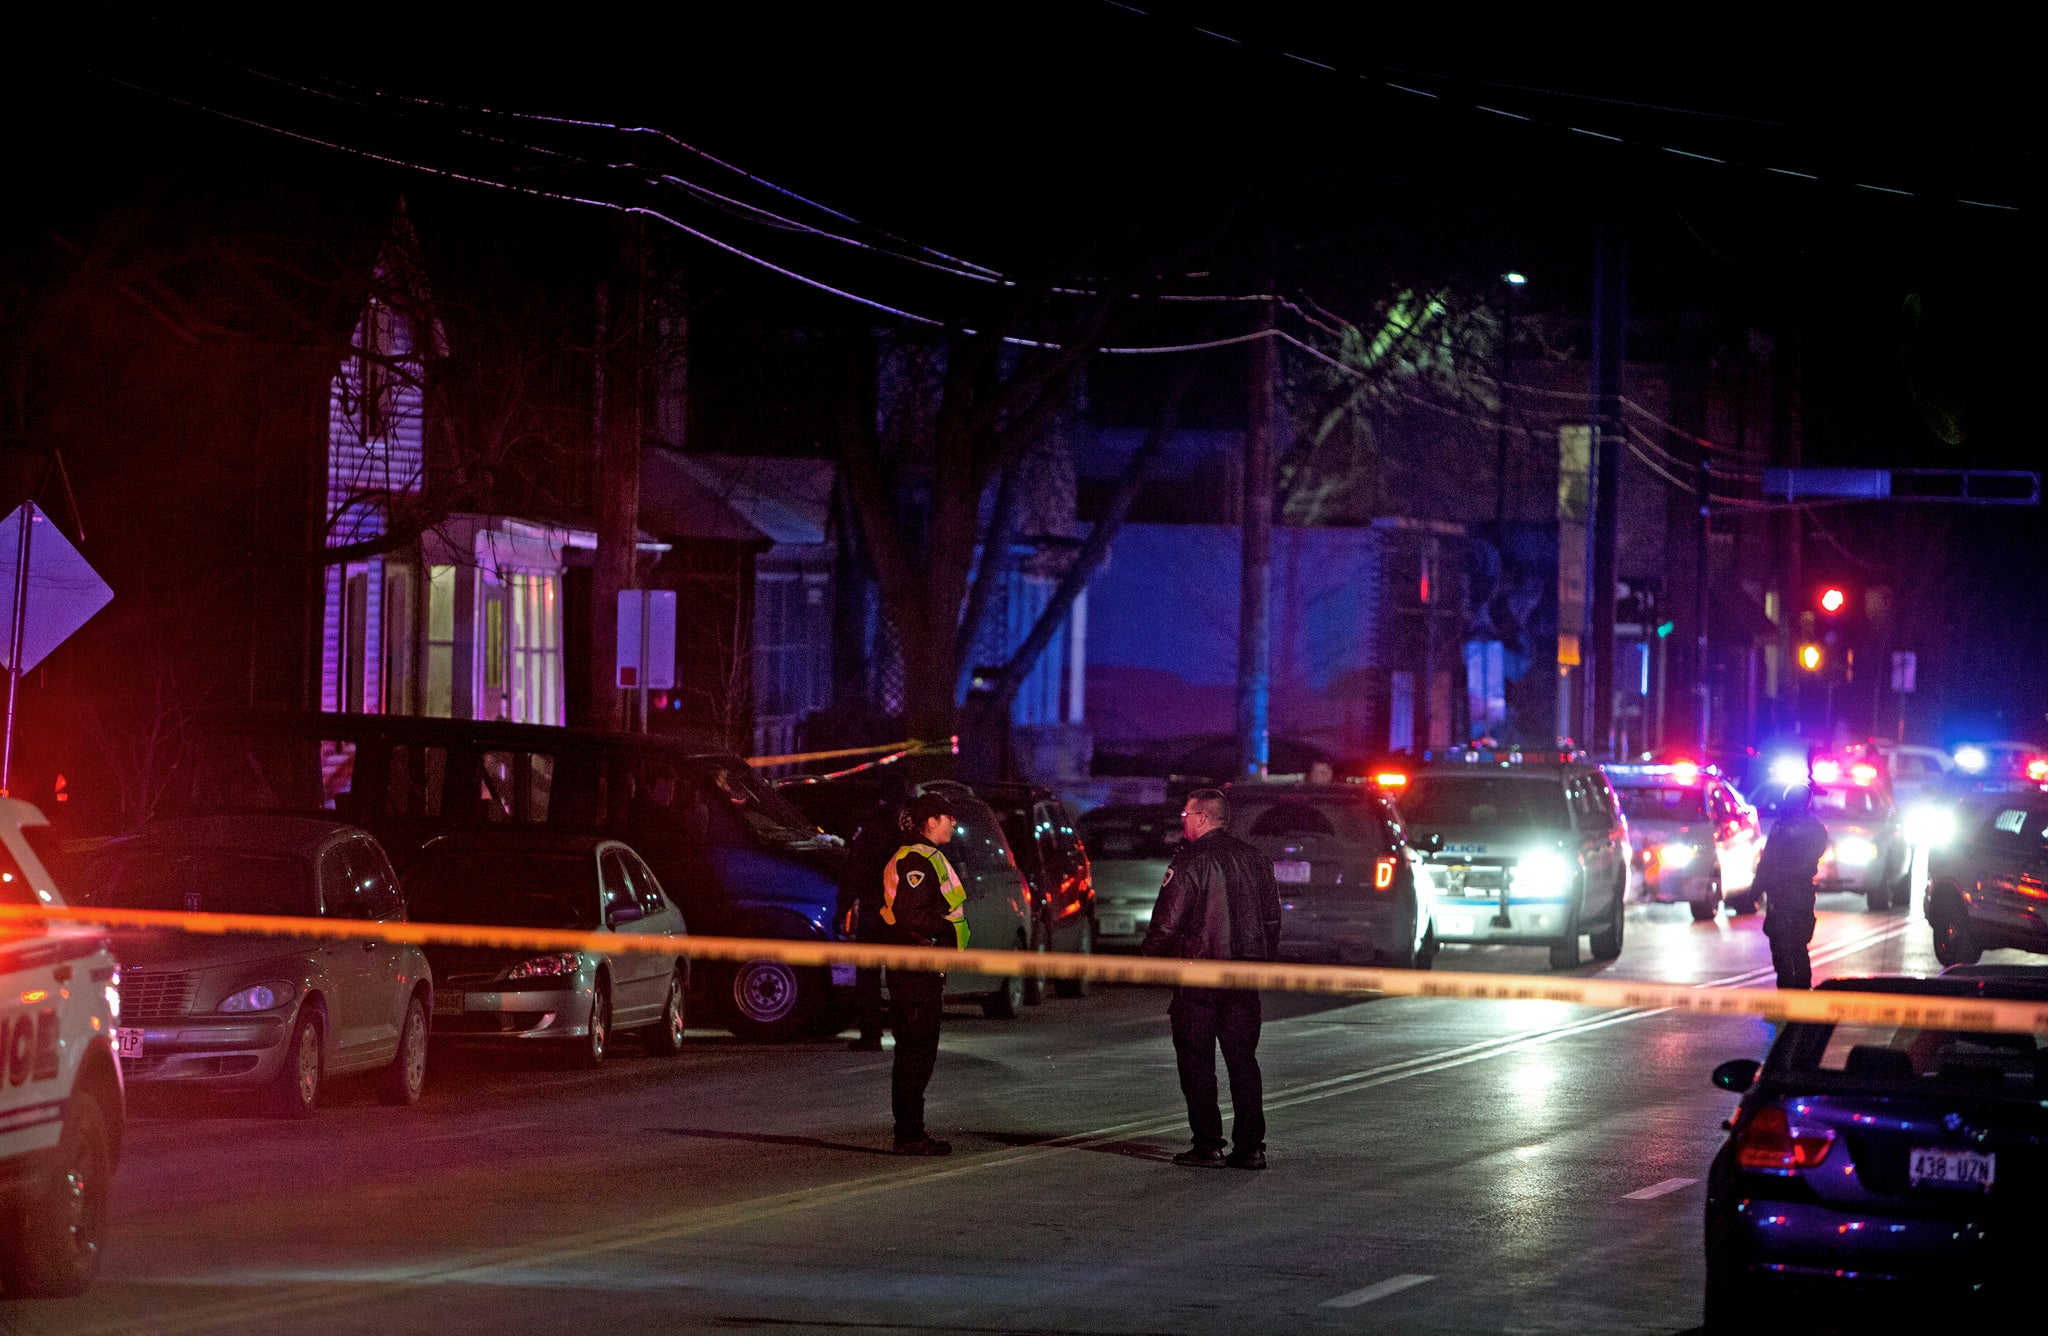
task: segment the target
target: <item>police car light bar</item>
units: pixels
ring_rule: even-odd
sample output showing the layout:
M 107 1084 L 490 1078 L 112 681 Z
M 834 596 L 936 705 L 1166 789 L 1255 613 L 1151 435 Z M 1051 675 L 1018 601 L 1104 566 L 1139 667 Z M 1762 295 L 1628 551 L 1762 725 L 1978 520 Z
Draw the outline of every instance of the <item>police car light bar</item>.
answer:
M 1578 753 L 1570 749 L 1547 750 L 1499 749 L 1464 746 L 1428 750 L 1423 753 L 1423 761 L 1464 761 L 1470 763 L 1482 763 L 1517 764 L 1525 762 L 1550 763 L 1570 763 L 1578 758 Z

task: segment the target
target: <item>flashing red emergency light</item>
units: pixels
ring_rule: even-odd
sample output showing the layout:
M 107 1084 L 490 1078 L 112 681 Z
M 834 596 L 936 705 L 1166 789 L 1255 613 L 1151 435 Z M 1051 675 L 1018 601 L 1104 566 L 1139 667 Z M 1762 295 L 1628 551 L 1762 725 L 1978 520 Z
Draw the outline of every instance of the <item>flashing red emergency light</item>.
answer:
M 1820 605 L 1823 610 L 1829 613 L 1839 612 L 1846 604 L 1847 598 L 1845 591 L 1838 587 L 1827 587 L 1820 596 Z
M 1869 785 L 1876 782 L 1878 775 L 1877 768 L 1871 763 L 1856 763 L 1850 767 L 1850 775 L 1852 782 L 1858 785 Z
M 1839 762 L 1829 758 L 1821 758 L 1813 761 L 1810 768 L 1811 779 L 1816 783 L 1826 785 L 1840 782 L 1842 775 L 1842 769 Z
M 1672 764 L 1670 773 L 1679 784 L 1690 785 L 1698 780 L 1700 772 L 1699 766 L 1695 763 L 1690 761 L 1679 761 Z
M 2026 774 L 2029 780 L 2039 782 L 2048 781 L 2048 759 L 2036 758 L 2029 761 L 2026 766 Z
M 1396 771 L 1376 772 L 1373 776 L 1373 782 L 1378 786 L 1384 788 L 1399 788 L 1405 786 L 1408 781 L 1408 775 Z

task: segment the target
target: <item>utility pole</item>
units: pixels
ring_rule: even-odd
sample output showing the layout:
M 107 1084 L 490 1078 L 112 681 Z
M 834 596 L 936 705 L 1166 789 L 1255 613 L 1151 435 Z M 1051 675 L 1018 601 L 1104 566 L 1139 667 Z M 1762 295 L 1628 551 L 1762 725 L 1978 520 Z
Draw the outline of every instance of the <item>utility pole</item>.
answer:
M 1264 776 L 1269 759 L 1270 633 L 1270 571 L 1273 510 L 1273 444 L 1277 347 L 1270 335 L 1250 342 L 1247 353 L 1247 417 L 1243 455 L 1241 530 L 1241 561 L 1242 573 L 1238 654 L 1237 721 L 1241 747 L 1241 775 Z M 1273 330 L 1276 316 L 1271 301 L 1260 308 L 1259 327 L 1264 331 Z M 1269 263 L 1265 291 L 1271 292 L 1273 280 Z
M 1615 599 L 1620 463 L 1624 429 L 1620 402 L 1626 343 L 1626 238 L 1621 220 L 1610 207 L 1597 229 L 1593 297 L 1591 414 L 1594 458 L 1589 580 L 1584 654 L 1587 659 L 1583 746 L 1604 755 L 1613 756 Z
M 610 278 L 600 293 L 595 403 L 597 543 L 592 580 L 592 724 L 601 729 L 618 731 L 624 724 L 625 700 L 617 685 L 617 610 L 620 593 L 633 587 L 636 578 L 646 302 L 644 223 L 637 215 L 617 221 Z
M 1711 460 L 1706 447 L 1702 443 L 1697 486 L 1698 526 L 1695 559 L 1696 583 L 1695 690 L 1697 698 L 1697 747 L 1703 763 L 1710 736 L 1711 717 L 1710 646 L 1709 642 L 1711 533 L 1710 526 L 1710 496 Z

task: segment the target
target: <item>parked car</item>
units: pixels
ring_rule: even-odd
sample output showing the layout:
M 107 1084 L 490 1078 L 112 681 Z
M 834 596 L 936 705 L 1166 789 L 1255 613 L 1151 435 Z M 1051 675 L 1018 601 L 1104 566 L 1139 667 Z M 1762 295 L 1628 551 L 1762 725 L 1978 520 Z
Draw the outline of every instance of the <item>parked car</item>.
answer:
M 350 1073 L 376 1072 L 380 1100 L 401 1105 L 418 1101 L 426 1079 L 433 975 L 417 946 L 371 940 L 329 940 L 153 929 L 112 933 L 122 973 L 118 1042 L 124 1075 L 130 1086 L 261 1092 L 273 1112 L 292 1119 L 310 1116 L 327 1081 Z M 105 846 L 87 862 L 79 897 L 85 904 L 160 911 L 293 915 L 377 922 L 403 922 L 407 910 L 391 865 L 378 841 L 360 829 L 330 821 L 251 814 L 165 821 Z
M 1628 829 L 1615 794 L 1598 768 L 1567 754 L 1465 748 L 1430 758 L 1401 786 L 1395 799 L 1409 838 L 1428 850 L 1427 862 L 1437 896 L 1434 927 L 1439 942 L 1547 945 L 1552 969 L 1571 968 L 1579 962 L 1579 937 L 1588 935 L 1595 960 L 1613 960 L 1622 952 L 1630 849 Z
M 1932 928 L 1935 956 L 1945 965 L 1975 965 L 1985 950 L 2003 947 L 2048 954 L 2048 794 L 2037 790 L 1979 796 L 1959 806 L 1953 839 L 1929 851 L 1929 878 L 1923 913 Z
M 1818 989 L 1899 994 L 1905 1023 L 1793 1023 L 1782 1027 L 1763 1062 L 1733 1059 L 1714 1070 L 1714 1084 L 1743 1097 L 1709 1172 L 1705 1230 L 1707 1331 L 1749 1333 L 1764 1323 L 1798 1328 L 1795 1304 L 1809 1300 L 1832 1329 L 1901 1330 L 1905 1304 L 1927 1301 L 1922 1318 L 1970 1327 L 2033 1308 L 2040 1236 L 2040 1188 L 2048 1163 L 2048 1029 L 2029 1034 L 1926 1029 L 1911 1023 L 1913 996 L 2048 1002 L 2048 982 L 2002 974 L 1992 977 L 1830 979 Z
M 1943 798 L 1946 794 L 1946 778 L 1955 767 L 1951 756 L 1937 747 L 1882 743 L 1876 749 L 1885 762 L 1891 792 L 1901 807 L 1909 809 L 1916 803 Z
M 1270 859 L 1283 910 L 1280 957 L 1284 959 L 1429 968 L 1437 954 L 1431 882 L 1420 853 L 1411 851 L 1395 810 L 1378 792 L 1359 783 L 1239 782 L 1226 788 L 1233 834 L 1250 842 Z
M 1096 907 L 1097 946 L 1122 950 L 1136 949 L 1144 940 L 1169 861 L 1182 838 L 1179 804 L 1110 804 L 1091 809 L 1080 817 L 1076 828 L 1089 855 Z
M 114 1035 L 118 1012 L 117 966 L 104 933 L 89 924 L 40 924 L 16 920 L 0 928 L 7 949 L 0 956 L 0 1031 L 8 1057 L 9 1079 L 0 1083 L 0 1221 L 0 1284 L 10 1299 L 68 1295 L 84 1291 L 95 1278 L 106 1242 L 110 1185 L 121 1155 L 125 1127 L 124 1092 Z M 65 899 L 25 833 L 48 831 L 42 812 L 18 799 L 0 798 L 0 903 L 18 907 L 64 906 Z
M 1033 889 L 1033 945 L 1041 949 L 1084 954 L 1092 953 L 1095 940 L 1095 899 L 1091 863 L 1067 803 L 1048 787 L 1019 783 L 988 783 L 974 785 L 972 790 L 994 810 L 1018 865 Z M 1085 996 L 1085 980 L 1056 980 L 1054 986 L 1060 997 Z M 1035 979 L 1026 983 L 1028 1001 L 1039 984 Z
M 1913 855 L 1897 808 L 1887 793 L 1875 785 L 1843 782 L 1830 786 L 1812 785 L 1812 812 L 1826 827 L 1831 841 L 1819 867 L 1816 884 L 1820 891 L 1846 891 L 1863 894 L 1870 909 L 1879 910 L 1908 903 Z M 1770 822 L 1789 811 L 1788 795 L 1800 793 L 1806 786 L 1767 785 L 1757 794 L 1757 810 Z
M 1630 898 L 1663 903 L 1689 903 L 1694 921 L 1712 920 L 1724 902 L 1739 914 L 1753 912 L 1758 905 L 1753 882 L 1764 842 L 1757 813 L 1734 786 L 1711 770 L 1689 762 L 1637 765 L 1615 764 L 1602 767 L 1618 796 L 1631 835 Z
M 843 848 L 757 776 L 747 762 L 701 740 L 480 721 L 377 715 L 238 712 L 206 720 L 181 760 L 173 801 L 194 811 L 259 810 L 325 813 L 364 826 L 384 841 L 404 873 L 429 841 L 442 835 L 533 830 L 623 840 L 645 859 L 696 934 L 813 941 L 837 939 Z M 828 1023 L 840 999 L 850 995 L 854 972 L 760 960 L 708 964 L 690 974 L 698 1012 L 750 1038 L 793 1037 Z
M 606 1059 L 616 1034 L 638 1030 L 649 1052 L 670 1057 L 684 1048 L 688 961 L 648 951 L 537 951 L 437 944 L 425 949 L 439 981 L 433 1020 L 435 1034 L 459 1041 L 554 1047 L 579 1065 L 594 1066 Z M 451 836 L 432 841 L 405 879 L 408 900 L 418 921 L 606 932 L 627 936 L 684 936 L 684 920 L 644 861 L 629 847 L 612 839 L 538 832 Z

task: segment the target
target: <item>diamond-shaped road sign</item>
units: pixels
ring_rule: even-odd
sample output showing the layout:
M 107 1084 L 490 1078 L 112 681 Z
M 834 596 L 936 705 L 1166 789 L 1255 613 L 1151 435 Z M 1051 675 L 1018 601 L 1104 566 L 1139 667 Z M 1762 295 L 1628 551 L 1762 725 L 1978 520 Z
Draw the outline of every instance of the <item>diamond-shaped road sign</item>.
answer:
M 112 600 L 113 591 L 45 513 L 26 503 L 0 523 L 0 666 L 12 668 L 11 653 L 23 515 L 32 515 L 21 659 L 23 672 L 32 669 Z

